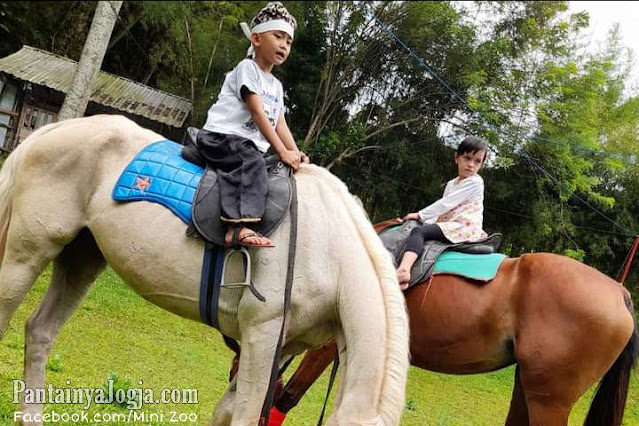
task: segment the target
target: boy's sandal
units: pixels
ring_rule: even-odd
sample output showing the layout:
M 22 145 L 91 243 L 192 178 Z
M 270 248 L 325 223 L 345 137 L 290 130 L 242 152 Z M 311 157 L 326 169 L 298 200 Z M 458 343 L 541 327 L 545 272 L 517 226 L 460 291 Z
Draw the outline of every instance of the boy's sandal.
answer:
M 244 242 L 246 239 L 255 237 L 260 238 L 264 238 L 263 236 L 255 232 L 249 232 L 244 235 L 240 237 L 238 236 L 242 228 L 239 226 L 234 228 L 232 235 L 231 247 L 237 249 L 241 246 L 262 248 L 266 248 L 275 247 L 275 245 L 271 243 L 263 244 L 253 244 Z

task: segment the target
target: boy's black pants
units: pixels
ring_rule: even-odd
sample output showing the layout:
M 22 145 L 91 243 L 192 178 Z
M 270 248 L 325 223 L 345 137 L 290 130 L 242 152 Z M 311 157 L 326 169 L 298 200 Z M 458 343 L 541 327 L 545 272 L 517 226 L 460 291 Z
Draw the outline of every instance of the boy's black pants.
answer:
M 211 132 L 203 129 L 198 133 L 197 142 L 198 148 L 210 167 L 216 169 L 218 177 L 223 220 L 234 222 L 258 222 L 264 214 L 268 189 L 268 177 L 264 157 L 251 140 L 234 135 Z

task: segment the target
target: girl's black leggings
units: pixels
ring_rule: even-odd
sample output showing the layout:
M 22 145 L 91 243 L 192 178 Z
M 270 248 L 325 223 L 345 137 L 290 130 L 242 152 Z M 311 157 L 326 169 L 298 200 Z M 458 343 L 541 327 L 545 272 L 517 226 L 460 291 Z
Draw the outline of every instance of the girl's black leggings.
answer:
M 405 251 L 410 251 L 415 253 L 419 256 L 423 249 L 425 240 L 435 240 L 448 243 L 451 243 L 443 234 L 440 227 L 436 224 L 422 224 L 413 228 L 407 240 Z

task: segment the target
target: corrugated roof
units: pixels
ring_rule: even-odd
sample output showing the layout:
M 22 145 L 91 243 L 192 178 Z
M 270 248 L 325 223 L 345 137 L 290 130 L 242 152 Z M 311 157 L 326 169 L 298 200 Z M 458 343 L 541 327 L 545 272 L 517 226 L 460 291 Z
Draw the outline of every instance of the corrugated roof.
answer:
M 183 124 L 191 109 L 191 102 L 187 99 L 160 91 L 128 79 L 105 72 L 100 70 L 93 94 L 89 97 L 91 101 L 122 111 L 138 115 L 179 128 Z M 25 45 L 21 50 L 0 60 L 0 71 L 10 74 L 20 79 L 67 93 L 71 86 L 77 64 L 77 62 L 55 54 Z

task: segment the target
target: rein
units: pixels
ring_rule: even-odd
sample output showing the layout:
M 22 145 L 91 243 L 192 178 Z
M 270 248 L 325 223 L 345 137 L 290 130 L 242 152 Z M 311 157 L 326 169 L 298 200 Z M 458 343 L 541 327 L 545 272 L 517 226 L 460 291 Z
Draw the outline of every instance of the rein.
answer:
M 635 239 L 631 248 L 622 267 L 622 272 L 617 280 L 623 285 L 626 278 L 628 274 L 633 260 L 638 247 L 639 247 L 639 235 Z
M 262 410 L 261 419 L 261 425 L 266 426 L 268 423 L 271 409 L 274 403 L 276 383 L 279 375 L 279 364 L 281 359 L 284 333 L 287 316 L 288 311 L 290 307 L 296 249 L 298 211 L 296 182 L 293 174 L 291 172 L 291 188 L 290 223 L 289 251 L 287 272 L 285 288 L 282 323 L 272 367 L 268 390 Z
M 328 403 L 328 401 L 337 373 L 339 366 L 339 354 L 337 354 L 333 362 L 333 365 L 330 376 L 326 395 L 324 401 L 323 407 L 319 418 L 316 426 L 322 426 L 323 421 Z

